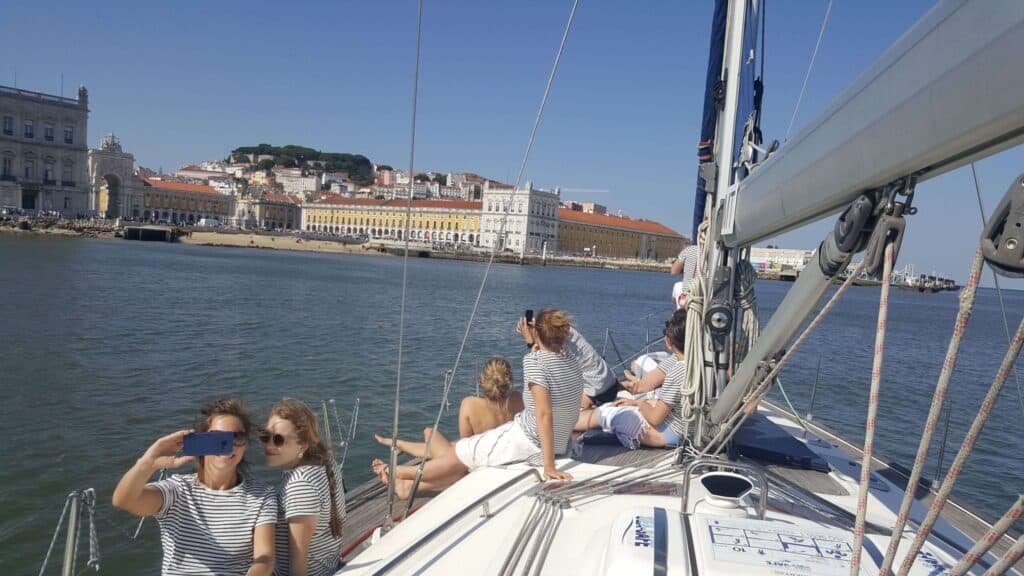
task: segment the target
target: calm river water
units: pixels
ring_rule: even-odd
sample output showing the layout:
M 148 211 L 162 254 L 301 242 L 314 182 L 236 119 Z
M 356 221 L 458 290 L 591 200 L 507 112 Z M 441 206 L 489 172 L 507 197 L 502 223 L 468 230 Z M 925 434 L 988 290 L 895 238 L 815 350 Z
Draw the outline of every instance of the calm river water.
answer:
M 384 453 L 372 443 L 371 432 L 390 429 L 397 349 L 402 259 L 390 257 L 309 254 L 119 241 L 0 236 L 0 430 L 5 458 L 0 475 L 0 574 L 36 574 L 68 491 L 93 486 L 99 495 L 96 516 L 105 574 L 158 574 L 160 553 L 156 523 L 148 521 L 138 541 L 129 540 L 137 521 L 110 506 L 110 495 L 120 476 L 156 437 L 193 423 L 201 404 L 221 394 L 241 395 L 261 417 L 283 395 L 316 404 L 334 397 L 345 420 L 356 396 L 362 400 L 359 427 L 345 467 L 349 487 L 369 478 L 369 459 Z M 458 399 L 474 390 L 474 374 L 489 355 L 511 357 L 518 374 L 523 346 L 512 326 L 524 309 L 554 306 L 570 310 L 582 332 L 600 349 L 607 327 L 624 355 L 643 346 L 647 327 L 655 335 L 670 311 L 670 276 L 594 269 L 494 266 L 456 380 L 452 409 L 445 418 L 445 430 L 452 432 Z M 443 372 L 452 365 L 485 266 L 455 261 L 410 259 L 401 428 L 412 435 L 432 421 L 438 405 Z M 910 465 L 956 311 L 956 294 L 925 295 L 892 291 L 877 450 Z M 805 411 L 820 358 L 821 368 L 814 417 L 858 442 L 863 432 L 878 290 L 854 287 L 784 371 L 783 381 L 796 407 Z M 961 500 L 990 516 L 999 516 L 1024 487 L 1024 420 L 1012 377 L 955 492 Z M 948 465 L 1007 347 L 996 292 L 982 289 L 952 386 L 950 446 L 944 459 Z M 763 323 L 780 300 L 788 284 L 763 281 L 757 285 Z M 1024 310 L 1024 292 L 1005 293 L 1012 330 Z M 262 469 L 262 455 L 256 445 L 249 452 L 259 474 L 273 483 L 279 475 Z M 936 447 L 926 473 L 934 476 Z

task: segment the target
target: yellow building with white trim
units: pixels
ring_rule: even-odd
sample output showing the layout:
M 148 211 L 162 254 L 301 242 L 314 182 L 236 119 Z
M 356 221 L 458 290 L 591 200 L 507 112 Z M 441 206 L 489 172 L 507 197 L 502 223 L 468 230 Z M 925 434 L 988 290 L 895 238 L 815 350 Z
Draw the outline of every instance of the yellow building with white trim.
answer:
M 306 232 L 333 235 L 364 234 L 373 238 L 384 238 L 402 240 L 406 224 L 407 200 L 382 200 L 351 198 L 335 196 L 303 205 L 301 213 L 301 229 Z M 410 240 L 456 244 L 475 246 L 479 245 L 480 218 L 482 207 L 481 202 L 446 200 L 413 200 L 411 212 Z

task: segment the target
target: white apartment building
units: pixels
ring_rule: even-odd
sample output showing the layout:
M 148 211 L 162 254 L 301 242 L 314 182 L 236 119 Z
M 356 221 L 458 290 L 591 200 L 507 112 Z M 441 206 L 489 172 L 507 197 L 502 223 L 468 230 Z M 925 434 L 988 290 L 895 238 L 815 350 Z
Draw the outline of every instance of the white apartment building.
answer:
M 285 194 L 298 197 L 302 197 L 308 192 L 314 192 L 320 189 L 320 184 L 319 179 L 315 176 L 303 176 L 301 168 L 274 168 L 274 174 L 276 182 L 281 185 Z
M 482 194 L 482 213 L 480 234 L 481 246 L 492 247 L 496 245 L 499 251 L 508 250 L 520 255 L 538 254 L 545 250 L 552 252 L 557 252 L 558 224 L 558 211 L 560 203 L 560 190 L 548 191 L 534 188 L 529 180 L 523 188 L 504 187 L 486 182 Z
M 88 178 L 87 125 L 88 117 L 88 92 L 84 86 L 79 88 L 77 99 L 68 98 L 8 87 L 0 86 L 0 205 L 30 210 L 58 211 L 67 216 L 85 215 L 90 209 L 90 188 Z

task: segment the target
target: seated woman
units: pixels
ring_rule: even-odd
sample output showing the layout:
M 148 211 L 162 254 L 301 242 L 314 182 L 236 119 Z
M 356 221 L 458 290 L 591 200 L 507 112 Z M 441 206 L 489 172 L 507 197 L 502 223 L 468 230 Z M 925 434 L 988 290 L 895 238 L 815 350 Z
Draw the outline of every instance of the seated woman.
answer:
M 464 398 L 460 406 L 458 421 L 460 438 L 465 438 L 488 431 L 512 420 L 515 414 L 523 410 L 522 394 L 511 389 L 514 381 L 511 364 L 502 357 L 492 357 L 485 363 L 478 380 L 483 397 L 471 396 Z M 435 458 L 451 449 L 453 444 L 445 438 L 439 430 L 435 431 L 431 440 L 432 426 L 423 429 L 424 442 L 419 442 L 397 439 L 396 444 L 399 451 L 420 458 L 424 457 Z M 384 446 L 391 446 L 391 439 L 374 434 L 375 439 Z M 426 442 L 432 442 L 429 453 L 426 449 Z
M 344 494 L 340 492 L 334 470 L 334 461 L 329 448 L 321 441 L 316 416 L 306 405 L 296 400 L 284 399 L 273 407 L 265 429 L 260 434 L 268 467 L 283 467 L 284 474 L 278 493 L 279 516 L 276 533 L 276 574 L 280 576 L 325 576 L 336 573 L 342 544 L 342 519 L 344 515 Z
M 240 401 L 226 397 L 202 409 L 202 418 L 194 431 L 221 431 L 234 433 L 234 445 L 231 454 L 194 457 L 176 455 L 183 449 L 183 438 L 194 430 L 180 430 L 156 440 L 122 477 L 113 494 L 113 505 L 137 516 L 155 516 L 160 527 L 163 554 L 161 574 L 271 575 L 274 568 L 274 526 L 277 519 L 277 505 L 272 488 L 249 476 L 244 456 L 253 427 L 248 413 Z M 159 482 L 147 483 L 154 472 L 162 469 L 177 468 L 195 459 L 197 472 L 190 474 L 175 474 Z
M 664 380 L 653 399 L 624 399 L 615 402 L 613 406 L 606 405 L 598 408 L 581 412 L 575 430 L 580 432 L 592 429 L 600 429 L 615 434 L 623 445 L 633 449 L 641 445 L 651 447 L 676 447 L 687 438 L 689 423 L 683 416 L 683 389 L 686 385 L 687 375 L 686 360 L 684 352 L 686 319 L 685 308 L 676 311 L 665 327 L 666 346 L 670 349 L 674 361 L 665 373 Z
M 524 409 L 511 421 L 489 431 L 459 440 L 452 448 L 425 463 L 420 486 L 425 491 L 437 491 L 451 485 L 472 470 L 488 466 L 498 466 L 526 460 L 535 465 L 543 465 L 545 479 L 571 480 L 571 475 L 555 468 L 555 456 L 567 451 L 578 412 L 584 384 L 579 363 L 575 356 L 562 349 L 569 335 L 571 318 L 564 312 L 546 308 L 537 315 L 535 324 L 529 329 L 539 345 L 523 358 L 524 388 Z M 408 498 L 418 466 L 399 466 L 395 472 L 396 483 L 395 490 L 400 497 Z M 388 466 L 380 460 L 374 460 L 372 468 L 384 484 L 390 481 Z

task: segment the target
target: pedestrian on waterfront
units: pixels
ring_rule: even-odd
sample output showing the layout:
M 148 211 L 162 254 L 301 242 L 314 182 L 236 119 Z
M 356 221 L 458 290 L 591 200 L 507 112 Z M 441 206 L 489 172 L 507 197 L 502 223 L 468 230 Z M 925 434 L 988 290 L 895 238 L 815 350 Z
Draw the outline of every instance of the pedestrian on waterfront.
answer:
M 276 567 L 273 573 L 278 576 L 324 576 L 332 574 L 337 570 L 342 543 L 342 520 L 344 516 L 344 494 L 337 479 L 331 450 L 320 438 L 316 415 L 304 404 L 296 400 L 284 399 L 274 406 L 265 428 L 259 434 L 269 468 L 283 468 L 284 473 L 277 497 L 278 517 L 275 548 Z
M 688 437 L 689 423 L 684 410 L 685 399 L 683 392 L 687 385 L 687 364 L 684 350 L 685 343 L 686 309 L 676 310 L 672 318 L 667 322 L 664 332 L 667 346 L 674 360 L 667 369 L 663 382 L 652 399 L 621 399 L 614 403 L 581 412 L 575 431 L 582 432 L 592 429 L 600 429 L 616 435 L 622 445 L 632 449 L 641 445 L 651 447 L 676 447 Z
M 700 251 L 697 244 L 692 244 L 681 251 L 672 265 L 670 273 L 674 275 L 682 274 L 682 280 L 674 284 L 673 291 L 673 301 L 677 309 L 685 307 L 689 287 L 689 283 L 700 271 L 699 261 L 700 259 Z
M 155 441 L 121 479 L 113 494 L 113 506 L 139 516 L 155 516 L 160 528 L 163 557 L 161 571 L 163 575 L 193 573 L 226 575 L 271 576 L 274 566 L 274 526 L 277 519 L 277 505 L 273 489 L 251 477 L 244 457 L 253 429 L 251 417 L 240 400 L 225 397 L 208 405 L 202 411 L 202 419 L 193 430 L 180 430 Z M 220 431 L 233 433 L 233 448 L 231 454 L 194 457 L 177 455 L 182 450 L 184 436 L 192 432 Z M 193 460 L 197 472 L 190 474 L 175 474 L 156 482 L 147 482 L 156 471 L 177 468 Z
M 571 480 L 571 475 L 556 468 L 555 456 L 568 452 L 573 427 L 577 419 L 584 383 L 578 359 L 565 345 L 570 335 L 571 317 L 561 310 L 545 309 L 540 311 L 529 331 L 537 346 L 526 354 L 523 359 L 524 409 L 511 421 L 487 432 L 459 440 L 449 452 L 425 462 L 419 487 L 426 491 L 438 491 L 454 483 L 471 471 L 482 467 L 503 465 L 523 461 L 543 468 L 544 479 Z M 395 490 L 399 497 L 408 498 L 418 466 L 399 466 L 395 472 L 396 483 Z M 382 460 L 373 460 L 372 469 L 385 485 L 390 479 L 389 468 Z
M 575 327 L 570 327 L 570 333 L 565 345 L 568 352 L 576 356 L 579 362 L 585 384 L 584 393 L 581 399 L 581 409 L 591 408 L 598 405 L 615 400 L 619 388 L 617 378 L 604 359 Z M 530 329 L 532 322 L 528 323 L 525 317 L 521 317 L 517 323 L 516 330 L 524 339 L 529 350 L 534 350 L 537 344 Z
M 470 396 L 463 399 L 459 409 L 458 424 L 460 438 L 467 438 L 493 429 L 512 420 L 516 414 L 523 410 L 523 401 L 522 394 L 513 390 L 514 378 L 510 363 L 502 357 L 493 357 L 486 362 L 478 377 L 482 397 Z M 418 442 L 400 439 L 395 440 L 398 450 L 418 458 L 436 458 L 455 447 L 439 430 L 428 427 L 423 430 L 424 442 Z M 377 442 L 387 447 L 391 445 L 391 439 L 375 434 Z M 427 451 L 426 446 L 429 441 L 431 449 Z

